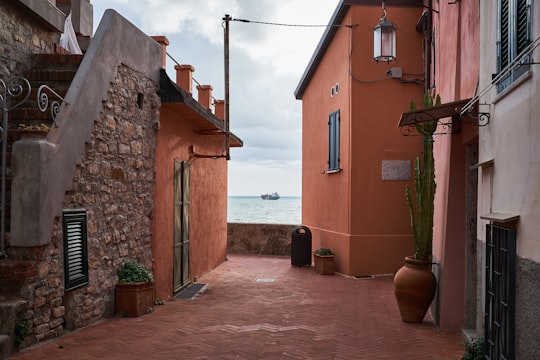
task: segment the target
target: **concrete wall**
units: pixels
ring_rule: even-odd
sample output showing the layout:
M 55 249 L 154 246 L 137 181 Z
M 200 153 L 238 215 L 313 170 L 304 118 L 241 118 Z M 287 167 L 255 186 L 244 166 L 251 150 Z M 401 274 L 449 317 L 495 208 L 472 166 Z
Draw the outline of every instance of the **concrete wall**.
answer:
M 228 223 L 227 230 L 227 239 L 228 243 L 227 252 L 235 254 L 269 255 L 284 256 L 290 256 L 291 241 L 293 228 L 300 225 L 268 224 L 236 223 Z

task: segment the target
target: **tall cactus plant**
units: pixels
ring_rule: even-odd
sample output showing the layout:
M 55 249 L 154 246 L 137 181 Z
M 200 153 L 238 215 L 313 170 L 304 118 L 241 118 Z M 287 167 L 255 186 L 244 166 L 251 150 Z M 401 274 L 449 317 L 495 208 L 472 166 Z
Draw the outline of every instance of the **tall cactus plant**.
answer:
M 414 202 L 412 196 L 410 187 L 406 185 L 406 200 L 410 212 L 411 226 L 414 243 L 414 253 L 413 257 L 418 260 L 431 261 L 432 253 L 433 224 L 434 206 L 434 197 L 436 188 L 435 177 L 435 170 L 433 152 L 433 135 L 437 127 L 437 119 L 433 119 L 416 125 L 416 130 L 423 138 L 423 149 L 422 160 L 418 156 L 415 161 L 415 177 L 414 181 L 415 195 Z M 435 105 L 440 105 L 441 102 L 438 94 L 434 100 L 427 90 L 422 101 L 423 107 L 429 107 Z M 412 101 L 410 107 L 412 111 L 416 109 L 415 103 Z

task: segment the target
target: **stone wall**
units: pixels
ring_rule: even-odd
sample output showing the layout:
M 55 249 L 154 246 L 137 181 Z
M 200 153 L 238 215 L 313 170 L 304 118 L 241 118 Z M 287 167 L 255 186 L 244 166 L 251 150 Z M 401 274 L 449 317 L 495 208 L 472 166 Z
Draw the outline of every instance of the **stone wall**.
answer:
M 96 121 L 83 158 L 75 173 L 72 190 L 68 192 L 63 205 L 64 209 L 85 209 L 87 213 L 87 235 L 89 278 L 89 284 L 64 292 L 62 218 L 56 217 L 52 241 L 44 247 L 24 248 L 11 248 L 13 259 L 39 261 L 38 271 L 32 281 L 26 283 L 20 294 L 28 303 L 26 310 L 20 315 L 32 321 L 33 336 L 26 339 L 22 347 L 58 336 L 63 333 L 63 326 L 68 329 L 79 328 L 114 314 L 114 288 L 117 278 L 116 270 L 127 260 L 135 260 L 152 269 L 151 233 L 154 181 L 155 125 L 159 118 L 158 84 L 124 66 L 120 66 L 115 80 L 111 85 L 100 117 Z
M 0 1 L 0 79 L 6 80 L 14 76 L 22 76 L 24 71 L 30 68 L 31 62 L 31 54 L 38 53 L 54 53 L 54 44 L 59 42 L 60 33 L 51 32 L 44 28 L 37 19 L 31 19 L 34 21 L 29 21 L 29 14 L 21 11 L 10 1 Z
M 228 252 L 235 254 L 270 255 L 283 256 L 290 256 L 291 240 L 293 230 L 297 225 L 269 224 L 237 223 L 228 223 L 227 233 L 228 245 Z
M 87 147 L 83 164 L 77 168 L 73 190 L 68 193 L 64 205 L 65 209 L 87 209 L 88 216 L 89 285 L 66 293 L 64 300 L 66 308 L 66 329 L 78 328 L 114 314 L 114 287 L 117 269 L 127 260 L 135 260 L 151 269 L 152 263 L 151 239 L 154 178 L 154 160 L 156 136 L 153 126 L 159 118 L 159 99 L 157 95 L 158 85 L 149 79 L 145 78 L 124 66 L 119 66 L 117 77 L 110 90 L 100 119 L 96 123 Z M 60 222 L 55 226 L 59 230 Z
M 516 348 L 515 359 L 540 359 L 540 343 L 538 340 L 540 336 L 540 315 L 538 311 L 540 304 L 540 299 L 538 295 L 538 287 L 540 283 L 540 264 L 525 258 L 516 257 L 516 319 L 515 317 L 516 331 L 515 335 L 516 343 Z

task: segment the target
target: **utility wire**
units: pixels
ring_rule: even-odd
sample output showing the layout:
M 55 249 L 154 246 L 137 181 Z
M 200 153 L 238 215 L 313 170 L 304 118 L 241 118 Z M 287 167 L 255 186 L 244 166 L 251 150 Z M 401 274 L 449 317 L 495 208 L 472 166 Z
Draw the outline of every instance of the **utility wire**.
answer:
M 266 25 L 276 26 L 295 27 L 313 27 L 311 28 L 323 27 L 327 28 L 328 27 L 348 27 L 350 28 L 354 25 L 330 25 L 332 24 L 325 25 L 321 25 L 313 24 L 315 25 L 305 24 L 291 24 L 279 23 L 269 22 L 257 21 L 242 19 L 231 18 L 231 21 L 235 21 L 247 23 L 261 24 Z

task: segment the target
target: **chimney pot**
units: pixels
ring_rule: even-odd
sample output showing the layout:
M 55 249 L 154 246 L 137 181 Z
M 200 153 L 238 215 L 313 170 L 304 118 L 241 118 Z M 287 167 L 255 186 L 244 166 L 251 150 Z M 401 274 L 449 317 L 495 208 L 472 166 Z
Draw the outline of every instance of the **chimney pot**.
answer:
M 180 88 L 189 93 L 192 94 L 192 87 L 193 73 L 195 70 L 194 66 L 189 65 L 186 64 L 182 65 L 175 65 L 176 75 L 176 83 Z
M 169 41 L 167 37 L 163 36 L 151 36 L 151 38 L 155 40 L 157 42 L 162 46 L 162 65 L 161 65 L 163 69 L 167 69 L 166 68 L 167 46 L 169 45 Z
M 224 120 L 225 110 L 225 104 L 224 100 L 215 100 L 214 105 L 215 116 L 221 120 Z
M 213 89 L 211 85 L 199 85 L 197 86 L 198 94 L 198 102 L 203 106 L 208 109 L 211 109 L 212 101 L 212 91 Z

